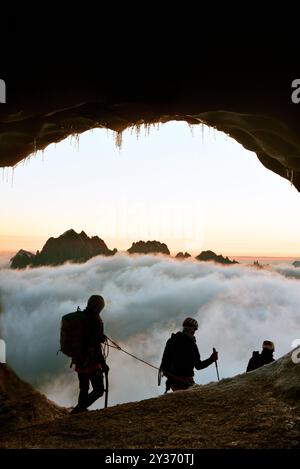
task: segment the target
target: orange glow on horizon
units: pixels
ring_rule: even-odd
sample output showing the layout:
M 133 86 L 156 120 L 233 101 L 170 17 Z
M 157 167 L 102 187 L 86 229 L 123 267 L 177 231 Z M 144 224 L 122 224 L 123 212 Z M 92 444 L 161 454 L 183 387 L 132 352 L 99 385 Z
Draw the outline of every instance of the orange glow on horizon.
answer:
M 170 251 L 171 256 L 175 256 L 178 252 L 189 252 L 193 258 L 198 255 L 202 251 L 209 250 L 213 251 L 217 254 L 222 254 L 224 257 L 227 256 L 231 259 L 238 257 L 252 258 L 278 258 L 295 259 L 300 258 L 300 252 L 289 250 L 280 250 L 275 247 L 272 250 L 270 245 L 266 250 L 259 249 L 239 250 L 234 251 L 233 249 L 227 250 L 220 245 L 210 245 L 206 241 L 203 246 L 199 246 L 199 249 L 195 249 L 195 245 L 190 250 L 188 244 L 184 240 L 160 239 L 156 237 L 151 239 L 166 243 Z M 37 250 L 41 250 L 46 241 L 54 234 L 50 234 L 45 236 L 36 236 L 32 237 L 28 236 L 0 236 L 0 252 L 7 252 L 12 253 L 22 249 L 35 253 Z M 97 233 L 86 233 L 90 236 L 99 236 L 107 245 L 109 249 L 117 248 L 119 251 L 124 252 L 135 242 L 141 239 L 145 241 L 149 239 L 137 237 L 132 239 L 126 239 L 106 238 Z M 59 234 L 53 236 L 56 238 Z
M 209 128 L 196 126 L 193 138 L 185 123 L 171 122 L 162 126 L 159 132 L 152 130 L 150 137 L 139 136 L 139 141 L 128 131 L 124 131 L 122 151 L 116 149 L 113 136 L 101 129 L 81 134 L 78 147 L 74 148 L 71 138 L 47 147 L 42 158 L 40 154 L 32 157 L 26 166 L 20 164 L 14 171 L 13 184 L 4 180 L 0 186 L 1 223 L 0 230 L 0 251 L 17 252 L 20 248 L 34 253 L 41 249 L 49 237 L 57 237 L 71 228 L 78 232 L 85 231 L 88 236 L 100 236 L 110 249 L 116 248 L 120 251 L 125 251 L 136 241 L 157 240 L 166 244 L 173 256 L 180 251 L 196 256 L 203 250 L 210 250 L 227 257 L 277 257 L 300 258 L 300 218 L 296 216 L 300 208 L 300 197 L 295 188 L 287 181 L 263 167 L 254 153 L 247 151 L 236 142 L 220 132 L 211 137 Z

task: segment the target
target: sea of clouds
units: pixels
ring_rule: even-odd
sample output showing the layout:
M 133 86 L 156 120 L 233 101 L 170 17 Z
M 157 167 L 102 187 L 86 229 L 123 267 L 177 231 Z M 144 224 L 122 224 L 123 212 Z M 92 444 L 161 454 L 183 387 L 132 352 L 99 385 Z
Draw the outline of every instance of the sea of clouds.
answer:
M 120 253 L 112 257 L 96 257 L 84 264 L 67 264 L 57 267 L 44 267 L 18 271 L 5 268 L 5 262 L 0 270 L 0 298 L 4 308 L 1 315 L 2 334 L 6 340 L 8 364 L 23 378 L 27 380 L 60 405 L 71 406 L 76 402 L 78 390 L 77 375 L 70 367 L 70 360 L 59 352 L 60 319 L 64 314 L 74 311 L 79 306 L 83 309 L 89 296 L 93 294 L 102 294 L 106 301 L 106 306 L 101 314 L 105 327 L 105 333 L 126 350 L 155 366 L 159 366 L 165 343 L 172 333 L 180 330 L 183 319 L 188 316 L 196 317 L 200 325 L 196 337 L 202 359 L 208 358 L 215 346 L 219 352 L 219 370 L 221 378 L 244 372 L 253 350 L 259 350 L 264 339 L 274 340 L 276 348 L 275 356 L 279 357 L 291 350 L 291 342 L 300 337 L 300 270 L 288 265 L 280 265 L 268 270 L 260 270 L 240 265 L 225 266 L 188 259 L 183 261 L 167 258 L 163 256 L 131 256 Z M 111 349 L 108 357 L 110 383 L 109 404 L 140 400 L 164 393 L 164 381 L 158 388 L 156 371 L 118 350 Z M 216 371 L 214 365 L 204 370 L 196 371 L 195 381 L 200 384 L 216 380 Z M 93 407 L 103 407 L 103 400 L 99 400 Z

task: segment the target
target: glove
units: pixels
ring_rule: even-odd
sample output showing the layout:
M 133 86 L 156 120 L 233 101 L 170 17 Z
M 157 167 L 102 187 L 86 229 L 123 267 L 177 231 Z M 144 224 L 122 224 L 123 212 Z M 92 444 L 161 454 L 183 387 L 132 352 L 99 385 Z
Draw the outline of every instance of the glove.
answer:
M 210 359 L 212 363 L 217 361 L 218 359 L 218 353 L 219 352 L 215 351 L 211 354 Z

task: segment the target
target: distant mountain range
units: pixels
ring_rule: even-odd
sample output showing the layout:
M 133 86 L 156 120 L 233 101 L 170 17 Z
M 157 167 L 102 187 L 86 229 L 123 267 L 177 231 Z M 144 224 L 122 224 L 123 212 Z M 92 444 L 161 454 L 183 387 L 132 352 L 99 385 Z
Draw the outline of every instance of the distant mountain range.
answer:
M 111 256 L 117 252 L 117 249 L 109 250 L 104 241 L 97 236 L 88 237 L 84 231 L 77 233 L 72 229 L 70 229 L 57 238 L 52 237 L 47 240 L 40 253 L 38 250 L 35 255 L 32 253 L 21 249 L 11 260 L 11 268 L 16 269 L 24 268 L 28 266 L 33 267 L 48 265 L 60 265 L 67 261 L 82 263 L 93 257 L 98 255 Z
M 223 264 L 237 264 L 239 263 L 235 260 L 232 261 L 227 257 L 224 258 L 222 255 L 218 255 L 213 252 L 214 251 L 206 250 L 208 251 L 203 251 L 197 256 L 196 257 L 197 260 L 202 261 L 212 261 Z
M 56 238 L 52 237 L 48 239 L 42 249 L 35 254 L 22 249 L 12 258 L 10 267 L 13 269 L 22 269 L 28 267 L 35 267 L 47 265 L 53 266 L 62 264 L 68 261 L 81 263 L 85 262 L 91 258 L 99 255 L 110 256 L 114 255 L 117 251 L 117 249 L 110 250 L 102 239 L 97 236 L 88 237 L 84 231 L 78 233 L 71 229 Z M 132 246 L 126 251 L 130 254 L 158 254 L 171 255 L 167 245 L 156 240 L 150 241 L 141 241 L 132 243 Z M 208 250 L 209 251 L 203 251 L 195 258 L 200 261 L 212 261 L 223 264 L 237 264 L 235 260 L 231 261 L 228 257 L 224 257 Z M 191 257 L 189 253 L 178 252 L 174 258 L 181 259 L 185 259 Z
M 131 254 L 132 254 L 136 253 L 141 254 L 159 253 L 167 255 L 170 255 L 170 252 L 166 244 L 155 240 L 153 241 L 149 241 L 145 242 L 140 240 L 141 241 L 135 242 L 133 243 L 131 247 L 126 251 Z
M 191 257 L 191 254 L 187 253 L 189 252 L 182 253 L 184 252 L 178 252 L 175 257 L 175 258 L 179 259 L 183 259 Z
M 34 262 L 35 256 L 34 254 L 28 251 L 22 249 L 17 252 L 17 254 L 11 259 L 11 263 L 10 267 L 14 269 L 22 269 L 28 266 L 32 266 Z

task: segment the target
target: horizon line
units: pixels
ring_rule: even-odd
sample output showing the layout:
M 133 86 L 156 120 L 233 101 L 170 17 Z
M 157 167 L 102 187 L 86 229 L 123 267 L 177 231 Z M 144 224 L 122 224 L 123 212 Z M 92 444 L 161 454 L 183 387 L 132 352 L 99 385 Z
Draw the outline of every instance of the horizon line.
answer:
M 282 255 L 260 254 L 233 254 L 223 253 L 219 254 L 211 249 L 203 249 L 197 254 L 192 254 L 190 253 L 192 258 L 200 254 L 201 252 L 210 250 L 211 251 L 218 255 L 222 255 L 224 257 L 229 257 L 233 259 L 242 259 L 246 258 L 255 259 L 261 258 L 268 259 L 292 259 L 297 260 L 298 257 L 300 261 L 300 255 Z M 0 250 L 0 254 L 9 254 L 16 253 L 23 248 L 17 249 L 19 250 L 14 249 L 10 250 L 6 249 L 4 250 Z M 179 251 L 170 251 L 170 257 L 175 257 L 177 253 L 182 252 L 189 252 L 185 250 Z M 127 253 L 127 249 L 118 249 L 116 253 Z

